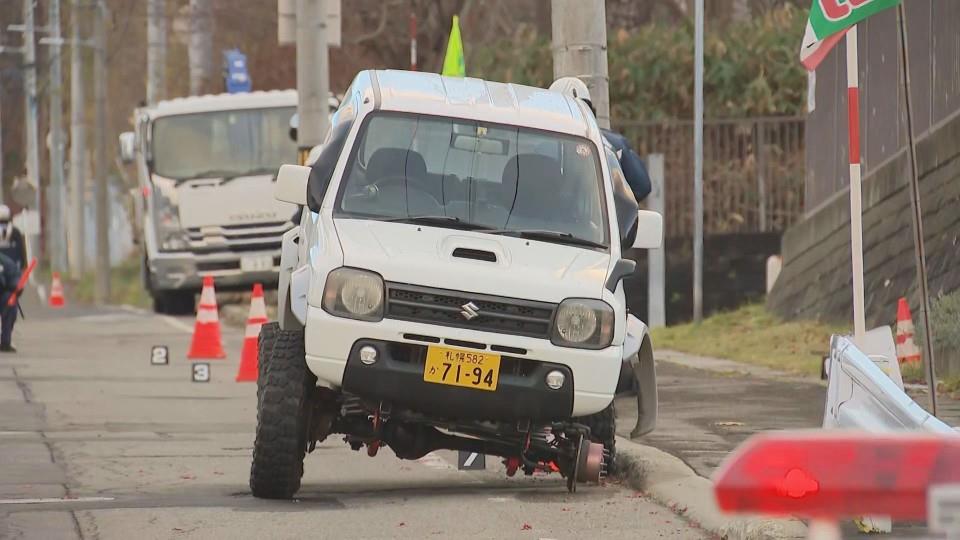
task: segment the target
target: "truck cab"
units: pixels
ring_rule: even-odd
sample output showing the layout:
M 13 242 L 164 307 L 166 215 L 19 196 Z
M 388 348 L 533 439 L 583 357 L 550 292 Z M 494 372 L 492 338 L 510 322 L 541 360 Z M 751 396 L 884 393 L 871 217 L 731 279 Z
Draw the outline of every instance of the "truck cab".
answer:
M 296 161 L 297 147 L 288 134 L 290 119 L 296 113 L 297 93 L 290 90 L 188 97 L 164 101 L 135 111 L 135 131 L 121 135 L 121 157 L 135 164 L 138 178 L 137 216 L 142 226 L 142 277 L 157 312 L 179 314 L 191 312 L 204 275 L 216 277 L 218 289 L 244 289 L 257 282 L 276 287 L 282 235 L 292 227 L 296 206 L 272 198 L 278 165 Z

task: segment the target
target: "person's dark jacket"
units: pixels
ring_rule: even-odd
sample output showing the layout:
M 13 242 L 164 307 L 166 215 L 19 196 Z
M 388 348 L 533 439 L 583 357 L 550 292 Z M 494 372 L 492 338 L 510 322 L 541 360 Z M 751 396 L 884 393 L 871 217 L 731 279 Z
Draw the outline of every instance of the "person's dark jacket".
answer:
M 632 149 L 627 139 L 618 133 L 605 129 L 601 129 L 602 134 L 613 149 L 617 156 L 627 182 L 638 202 L 644 200 L 650 193 L 652 188 L 650 179 L 643 161 Z
M 10 223 L 4 225 L 0 225 L 0 253 L 13 260 L 21 270 L 27 267 L 27 261 L 26 244 L 21 231 Z M 4 228 L 10 228 L 9 231 Z
M 12 258 L 0 252 L 0 299 L 5 303 L 9 293 L 13 292 L 18 286 L 21 275 L 21 268 Z

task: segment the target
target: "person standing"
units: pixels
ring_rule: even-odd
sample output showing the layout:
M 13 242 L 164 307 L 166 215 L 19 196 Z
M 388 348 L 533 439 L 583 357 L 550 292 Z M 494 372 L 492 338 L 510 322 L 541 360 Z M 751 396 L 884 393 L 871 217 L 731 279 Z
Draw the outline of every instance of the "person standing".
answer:
M 601 128 L 600 130 L 605 142 L 615 154 L 620 164 L 626 181 L 638 202 L 642 201 L 650 194 L 652 186 L 645 166 L 642 160 L 631 147 L 628 140 L 622 135 L 614 131 Z M 579 79 L 575 77 L 562 77 L 550 85 L 549 90 L 557 92 L 581 100 L 596 114 L 587 86 Z
M 21 275 L 27 264 L 26 244 L 22 232 L 11 223 L 11 212 L 8 206 L 0 204 L 0 283 L 3 287 L 0 296 L 0 352 L 17 352 L 11 343 L 13 330 L 16 321 L 18 308 L 18 301 L 11 306 L 7 303 L 17 286 Z

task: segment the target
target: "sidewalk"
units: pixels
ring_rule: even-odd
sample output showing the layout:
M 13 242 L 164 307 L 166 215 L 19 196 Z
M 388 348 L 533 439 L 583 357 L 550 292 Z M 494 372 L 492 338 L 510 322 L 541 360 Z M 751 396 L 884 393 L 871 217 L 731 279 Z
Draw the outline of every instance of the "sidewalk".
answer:
M 702 476 L 709 478 L 728 453 L 754 433 L 770 430 L 819 428 L 822 424 L 826 392 L 825 382 L 722 359 L 709 358 L 672 351 L 656 351 L 659 396 L 658 424 L 655 431 L 637 441 L 663 450 L 681 459 Z M 618 398 L 617 405 L 619 435 L 627 438 L 636 421 L 636 398 Z M 940 395 L 938 416 L 950 425 L 960 425 L 960 402 Z M 927 404 L 925 395 L 911 394 L 923 407 Z

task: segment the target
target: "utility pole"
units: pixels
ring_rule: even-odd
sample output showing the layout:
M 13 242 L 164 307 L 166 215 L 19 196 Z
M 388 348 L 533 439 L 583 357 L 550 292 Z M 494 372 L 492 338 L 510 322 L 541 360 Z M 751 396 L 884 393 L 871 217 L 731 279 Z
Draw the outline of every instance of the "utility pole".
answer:
M 95 133 L 94 142 L 95 146 L 96 210 L 96 236 L 95 285 L 94 296 L 97 303 L 102 304 L 108 301 L 110 293 L 109 222 L 109 196 L 108 167 L 106 157 L 106 46 L 105 28 L 107 11 L 105 0 L 96 0 L 94 26 L 95 39 L 94 74 L 95 114 Z
M 50 161 L 50 184 L 48 190 L 48 209 L 47 238 L 51 267 L 54 271 L 62 271 L 66 269 L 66 240 L 63 216 L 63 207 L 65 199 L 64 178 L 64 162 L 63 155 L 64 143 L 62 113 L 62 85 L 61 52 L 63 43 L 60 26 L 60 0 L 49 0 L 48 16 L 49 38 L 40 41 L 50 45 L 49 99 L 50 143 L 49 153 Z
M 188 53 L 190 80 L 190 95 L 197 95 L 204 92 L 212 76 L 212 17 L 210 0 L 190 0 L 190 32 Z
M 703 193 L 703 127 L 704 105 L 703 87 L 704 75 L 704 0 L 695 0 L 695 77 L 694 120 L 694 221 L 693 256 L 694 265 L 693 274 L 693 317 L 696 324 L 701 323 L 703 316 Z
M 38 133 L 38 116 L 36 77 L 36 57 L 34 31 L 34 0 L 23 0 L 23 15 L 24 19 L 23 40 L 23 50 L 25 97 L 26 148 L 27 152 L 26 170 L 28 182 L 32 184 L 36 189 L 35 201 L 33 210 L 37 213 L 38 223 L 43 221 L 39 219 L 41 210 L 40 202 L 41 198 L 40 191 Z M 40 227 L 35 231 L 24 231 L 30 233 L 32 253 L 35 257 L 40 254 Z
M 297 132 L 300 164 L 304 164 L 311 148 L 322 143 L 329 124 L 329 64 L 327 34 L 327 17 L 326 0 L 297 0 L 296 36 L 297 46 L 296 60 L 297 64 L 298 113 L 299 121 Z
M 573 76 L 582 80 L 589 89 L 600 127 L 610 128 L 609 87 L 605 9 L 604 0 L 552 0 L 551 7 L 554 78 Z
M 0 79 L 0 203 L 5 202 L 5 196 L 3 183 L 4 173 L 2 134 L 2 112 L 3 90 L 2 79 Z
M 81 0 L 72 0 L 71 80 L 70 109 L 71 113 L 70 140 L 70 198 L 68 213 L 68 258 L 71 277 L 78 279 L 82 276 L 85 264 L 85 186 L 86 162 L 85 91 L 83 65 L 81 27 L 82 23 L 81 10 Z
M 166 35 L 166 13 L 165 0 L 148 0 L 147 11 L 148 20 L 147 33 L 147 104 L 152 105 L 165 98 Z

